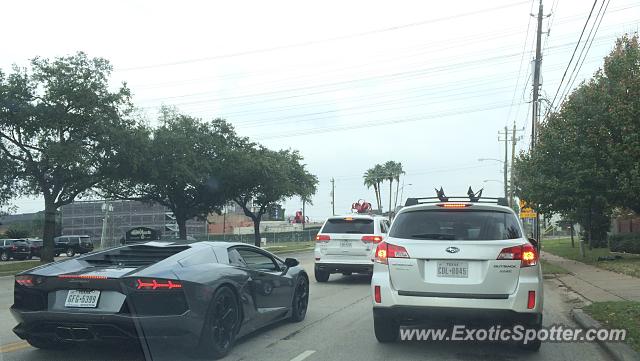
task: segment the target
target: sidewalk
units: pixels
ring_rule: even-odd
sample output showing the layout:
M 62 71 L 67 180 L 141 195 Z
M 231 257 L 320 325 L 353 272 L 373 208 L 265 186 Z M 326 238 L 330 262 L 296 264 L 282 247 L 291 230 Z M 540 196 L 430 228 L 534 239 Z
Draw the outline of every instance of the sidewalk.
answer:
M 640 278 L 637 278 L 605 270 L 579 262 L 563 258 L 543 251 L 540 257 L 548 262 L 562 267 L 571 273 L 564 275 L 558 275 L 558 279 L 568 287 L 582 296 L 592 302 L 613 301 L 640 301 Z

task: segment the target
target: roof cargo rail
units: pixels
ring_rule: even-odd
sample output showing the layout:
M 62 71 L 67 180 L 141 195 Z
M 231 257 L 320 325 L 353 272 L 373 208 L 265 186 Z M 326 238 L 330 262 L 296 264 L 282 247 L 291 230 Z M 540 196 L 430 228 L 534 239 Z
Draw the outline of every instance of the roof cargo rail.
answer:
M 470 186 L 466 196 L 446 196 L 441 186 L 440 190 L 436 189 L 436 197 L 407 198 L 404 206 L 411 206 L 421 204 L 448 202 L 462 202 L 487 203 L 496 204 L 502 206 L 508 206 L 508 202 L 506 197 L 482 197 L 482 193 L 483 189 L 474 193 Z

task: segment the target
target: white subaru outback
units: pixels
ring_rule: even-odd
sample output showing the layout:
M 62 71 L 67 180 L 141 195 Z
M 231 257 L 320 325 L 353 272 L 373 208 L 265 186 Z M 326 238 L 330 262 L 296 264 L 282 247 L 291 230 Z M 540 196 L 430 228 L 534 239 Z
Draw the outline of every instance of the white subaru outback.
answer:
M 327 219 L 316 237 L 315 254 L 315 264 L 314 268 L 315 278 L 318 282 L 326 282 L 332 273 L 341 273 L 346 276 L 355 273 L 362 273 L 371 274 L 373 267 L 372 256 L 375 250 L 376 245 L 386 237 L 390 222 L 382 216 L 364 215 L 355 214 L 344 216 L 335 216 Z
M 459 320 L 461 325 L 473 320 L 487 319 L 494 324 L 522 325 L 526 329 L 540 329 L 542 321 L 543 299 L 543 279 L 535 240 L 528 240 L 514 211 L 497 203 L 505 203 L 503 198 L 484 198 L 460 202 L 434 200 L 430 198 L 410 198 L 394 219 L 388 237 L 377 246 L 371 286 L 375 335 L 380 342 L 392 342 L 398 338 L 400 324 L 409 322 L 444 320 L 448 322 Z M 539 350 L 540 341 L 521 344 L 525 348 Z

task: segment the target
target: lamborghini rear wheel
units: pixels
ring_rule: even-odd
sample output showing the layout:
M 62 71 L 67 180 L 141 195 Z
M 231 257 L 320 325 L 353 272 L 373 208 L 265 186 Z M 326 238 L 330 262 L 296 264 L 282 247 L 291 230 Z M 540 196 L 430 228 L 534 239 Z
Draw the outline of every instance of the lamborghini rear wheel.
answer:
M 200 351 L 205 355 L 216 359 L 224 357 L 231 349 L 235 341 L 235 337 L 239 329 L 240 323 L 240 311 L 236 295 L 229 287 L 223 286 L 216 291 L 213 297 L 200 341 Z

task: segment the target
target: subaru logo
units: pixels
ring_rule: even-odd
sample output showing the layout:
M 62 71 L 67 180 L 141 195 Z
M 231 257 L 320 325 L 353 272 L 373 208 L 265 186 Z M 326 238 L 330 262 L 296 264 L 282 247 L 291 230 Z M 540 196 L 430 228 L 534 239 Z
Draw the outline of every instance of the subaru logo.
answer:
M 459 252 L 460 249 L 456 247 L 448 247 L 447 249 L 446 247 L 446 252 L 451 253 L 455 253 Z

